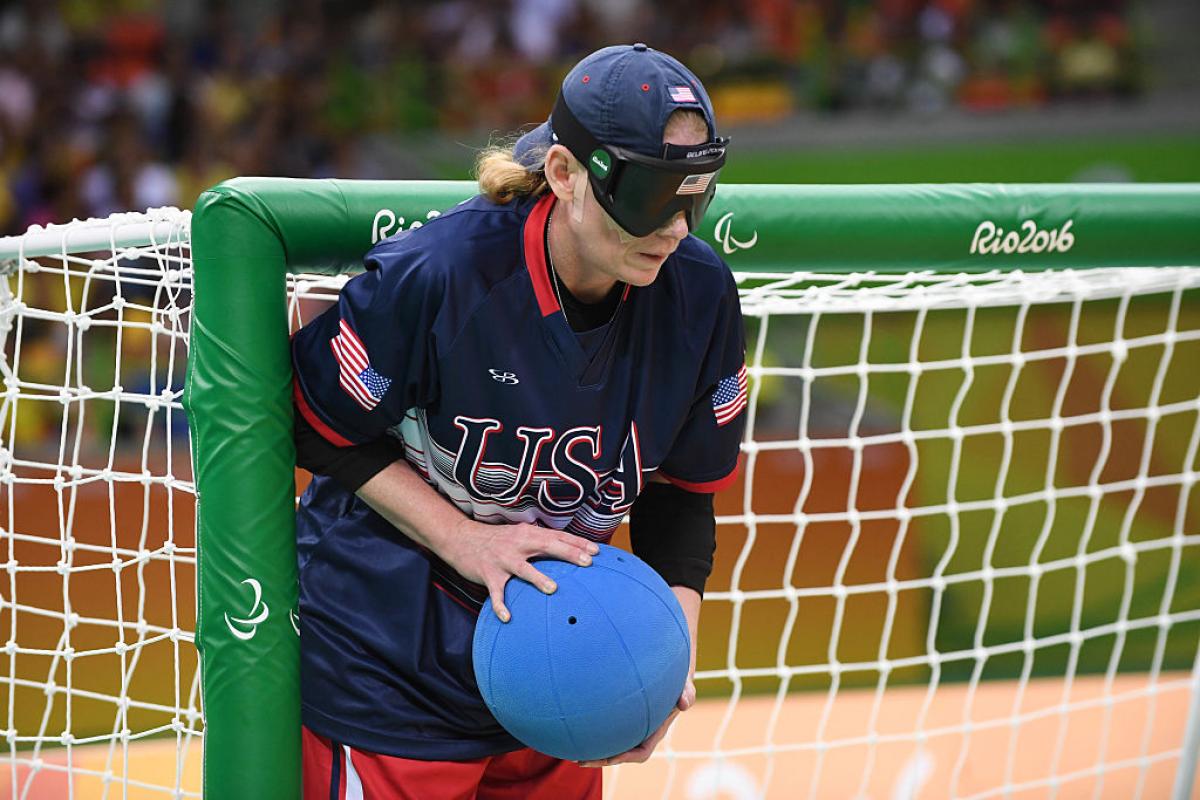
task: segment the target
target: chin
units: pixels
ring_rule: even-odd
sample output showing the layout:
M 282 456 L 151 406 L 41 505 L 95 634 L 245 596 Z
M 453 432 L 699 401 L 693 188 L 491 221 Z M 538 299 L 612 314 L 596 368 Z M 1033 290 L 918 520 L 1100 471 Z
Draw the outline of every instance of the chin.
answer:
M 627 259 L 624 278 L 625 282 L 637 286 L 645 286 L 653 283 L 660 271 L 666 257 L 656 259 L 648 258 L 639 254 Z
M 631 285 L 639 287 L 647 286 L 653 283 L 659 274 L 660 268 L 656 266 L 652 268 L 640 267 L 633 269 L 629 269 L 623 277 L 624 282 Z

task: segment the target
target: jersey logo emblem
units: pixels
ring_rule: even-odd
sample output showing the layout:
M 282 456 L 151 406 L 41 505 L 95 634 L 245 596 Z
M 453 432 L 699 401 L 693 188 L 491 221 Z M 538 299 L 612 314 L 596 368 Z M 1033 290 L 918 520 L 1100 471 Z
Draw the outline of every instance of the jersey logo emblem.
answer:
M 489 374 L 491 375 L 492 379 L 500 383 L 508 385 L 514 385 L 520 382 L 514 372 L 506 371 L 495 369 L 488 369 Z

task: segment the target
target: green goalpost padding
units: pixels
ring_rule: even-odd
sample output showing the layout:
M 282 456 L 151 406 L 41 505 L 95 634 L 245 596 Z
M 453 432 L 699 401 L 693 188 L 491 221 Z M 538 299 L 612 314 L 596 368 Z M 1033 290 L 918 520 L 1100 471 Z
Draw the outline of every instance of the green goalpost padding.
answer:
M 340 273 L 355 270 L 373 240 L 426 221 L 430 209 L 445 209 L 475 193 L 474 183 L 394 182 L 246 178 L 223 183 L 201 195 L 191 225 L 194 303 L 184 404 L 191 425 L 198 512 L 199 605 L 195 640 L 201 652 L 205 717 L 205 792 L 212 797 L 294 798 L 299 796 L 299 630 L 295 544 L 291 384 L 285 278 L 288 272 Z M 758 273 L 826 272 L 940 273 L 1139 266 L 1183 266 L 1200 264 L 1200 185 L 1058 186 L 933 185 L 828 187 L 830 186 L 721 186 L 700 232 L 737 270 Z

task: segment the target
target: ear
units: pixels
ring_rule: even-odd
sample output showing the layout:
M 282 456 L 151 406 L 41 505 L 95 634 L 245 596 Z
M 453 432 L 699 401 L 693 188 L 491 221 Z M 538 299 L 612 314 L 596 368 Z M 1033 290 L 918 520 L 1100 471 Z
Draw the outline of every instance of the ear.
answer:
M 558 199 L 566 204 L 571 204 L 575 196 L 576 183 L 581 180 L 586 180 L 586 176 L 575 158 L 565 146 L 556 143 L 547 151 L 545 163 L 545 174 L 548 185 Z

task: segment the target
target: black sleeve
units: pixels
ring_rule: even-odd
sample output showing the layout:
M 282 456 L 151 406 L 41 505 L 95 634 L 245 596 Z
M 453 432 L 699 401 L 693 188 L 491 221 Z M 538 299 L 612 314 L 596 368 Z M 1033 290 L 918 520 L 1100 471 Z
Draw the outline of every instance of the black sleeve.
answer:
M 657 571 L 669 585 L 692 588 L 703 595 L 705 583 L 712 569 L 715 549 L 715 522 L 712 493 L 691 492 L 670 484 L 649 483 L 635 501 L 630 512 L 631 551 Z
M 375 475 L 394 462 L 403 458 L 403 445 L 388 434 L 362 445 L 339 447 L 329 442 L 296 409 L 294 431 L 297 465 L 313 473 L 330 476 L 350 492 L 354 492 Z

